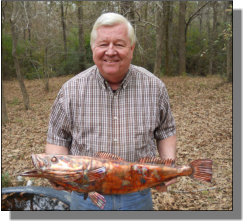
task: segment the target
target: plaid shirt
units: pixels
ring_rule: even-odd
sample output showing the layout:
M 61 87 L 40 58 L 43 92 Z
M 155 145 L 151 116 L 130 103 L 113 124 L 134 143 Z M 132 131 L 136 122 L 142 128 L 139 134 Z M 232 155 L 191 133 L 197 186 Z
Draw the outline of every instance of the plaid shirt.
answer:
M 157 152 L 156 140 L 160 140 L 175 135 L 175 123 L 170 108 L 168 95 L 164 83 L 148 71 L 143 68 L 132 65 L 130 65 L 129 71 L 122 82 L 120 87 L 114 92 L 109 85 L 100 74 L 96 66 L 90 68 L 74 77 L 65 83 L 60 90 L 52 108 L 48 131 L 47 142 L 53 144 L 67 147 L 72 155 L 77 155 L 94 156 L 96 152 L 103 151 L 117 155 L 128 161 L 136 161 L 143 157 L 151 157 L 156 156 Z

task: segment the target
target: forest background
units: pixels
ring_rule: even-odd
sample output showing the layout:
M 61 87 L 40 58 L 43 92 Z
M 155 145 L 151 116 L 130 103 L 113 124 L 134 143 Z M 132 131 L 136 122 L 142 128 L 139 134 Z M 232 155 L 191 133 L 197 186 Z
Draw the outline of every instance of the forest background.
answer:
M 195 75 L 205 76 L 211 74 L 216 74 L 227 77 L 231 82 L 232 58 L 231 44 L 232 40 L 232 2 L 228 1 L 104 1 L 31 1 L 9 2 L 2 1 L 2 79 L 16 78 L 16 69 L 15 58 L 17 57 L 22 76 L 27 79 L 41 78 L 46 79 L 50 77 L 77 73 L 93 65 L 92 54 L 90 47 L 90 34 L 92 26 L 98 16 L 105 12 L 117 12 L 127 17 L 134 26 L 137 38 L 137 43 L 133 63 L 144 67 L 158 76 Z M 12 50 L 14 41 L 15 53 L 14 58 Z
M 166 82 L 170 98 L 172 109 L 176 120 L 178 137 L 178 163 L 184 164 L 185 161 L 203 156 L 213 158 L 216 171 L 214 174 L 215 180 L 209 192 L 202 187 L 197 195 L 187 195 L 183 196 L 175 194 L 184 190 L 195 192 L 199 186 L 185 178 L 186 185 L 185 189 L 180 185 L 175 185 L 168 195 L 161 195 L 154 191 L 155 209 L 215 209 L 232 210 L 232 162 L 232 11 L 232 1 L 1 1 L 1 7 L 2 15 L 1 19 L 2 31 L 1 41 L 2 59 L 1 63 L 2 93 L 2 178 L 3 186 L 15 186 L 21 184 L 16 181 L 16 175 L 25 168 L 31 168 L 30 153 L 43 152 L 44 148 L 50 109 L 60 87 L 67 80 L 87 68 L 93 65 L 92 54 L 90 47 L 90 32 L 95 21 L 103 12 L 117 12 L 127 17 L 134 26 L 137 38 L 136 46 L 132 63 L 144 67 Z M 42 181 L 39 185 L 47 185 Z

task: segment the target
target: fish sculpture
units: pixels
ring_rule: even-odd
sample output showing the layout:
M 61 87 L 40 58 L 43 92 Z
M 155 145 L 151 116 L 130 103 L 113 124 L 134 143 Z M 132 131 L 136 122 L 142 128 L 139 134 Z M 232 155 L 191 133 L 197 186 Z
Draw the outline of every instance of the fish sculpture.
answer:
M 211 182 L 212 174 L 212 161 L 208 159 L 201 159 L 191 162 L 188 166 L 174 167 L 174 160 L 169 159 L 163 160 L 157 157 L 151 158 L 143 158 L 138 162 L 128 162 L 117 156 L 104 152 L 98 152 L 95 157 L 82 156 L 64 155 L 32 154 L 32 159 L 35 169 L 21 173 L 21 176 L 45 178 L 69 191 L 84 192 L 84 200 L 89 196 L 93 203 L 103 210 L 106 201 L 103 195 L 106 194 L 123 194 L 130 193 L 161 185 L 165 182 L 180 176 L 190 176 L 196 179 Z

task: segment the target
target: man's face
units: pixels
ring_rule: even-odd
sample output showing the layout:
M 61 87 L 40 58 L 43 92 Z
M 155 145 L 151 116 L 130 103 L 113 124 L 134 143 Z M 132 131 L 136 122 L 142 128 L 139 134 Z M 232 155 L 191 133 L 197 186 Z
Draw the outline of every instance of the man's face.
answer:
M 133 56 L 134 46 L 135 45 L 131 46 L 130 40 L 128 36 L 128 32 L 127 28 L 125 24 L 119 24 L 112 26 L 102 26 L 97 29 L 97 37 L 93 45 L 92 49 L 93 55 L 93 59 L 99 70 L 106 80 L 112 81 L 112 82 L 116 81 L 120 81 L 124 77 L 127 72 L 131 62 Z

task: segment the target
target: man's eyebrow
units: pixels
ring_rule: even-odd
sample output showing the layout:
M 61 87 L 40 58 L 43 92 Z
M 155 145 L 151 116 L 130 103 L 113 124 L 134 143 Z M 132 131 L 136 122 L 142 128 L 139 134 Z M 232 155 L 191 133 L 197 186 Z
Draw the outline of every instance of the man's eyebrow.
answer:
M 124 39 L 119 39 L 121 38 L 115 40 L 117 41 L 121 41 L 126 42 L 126 40 Z

